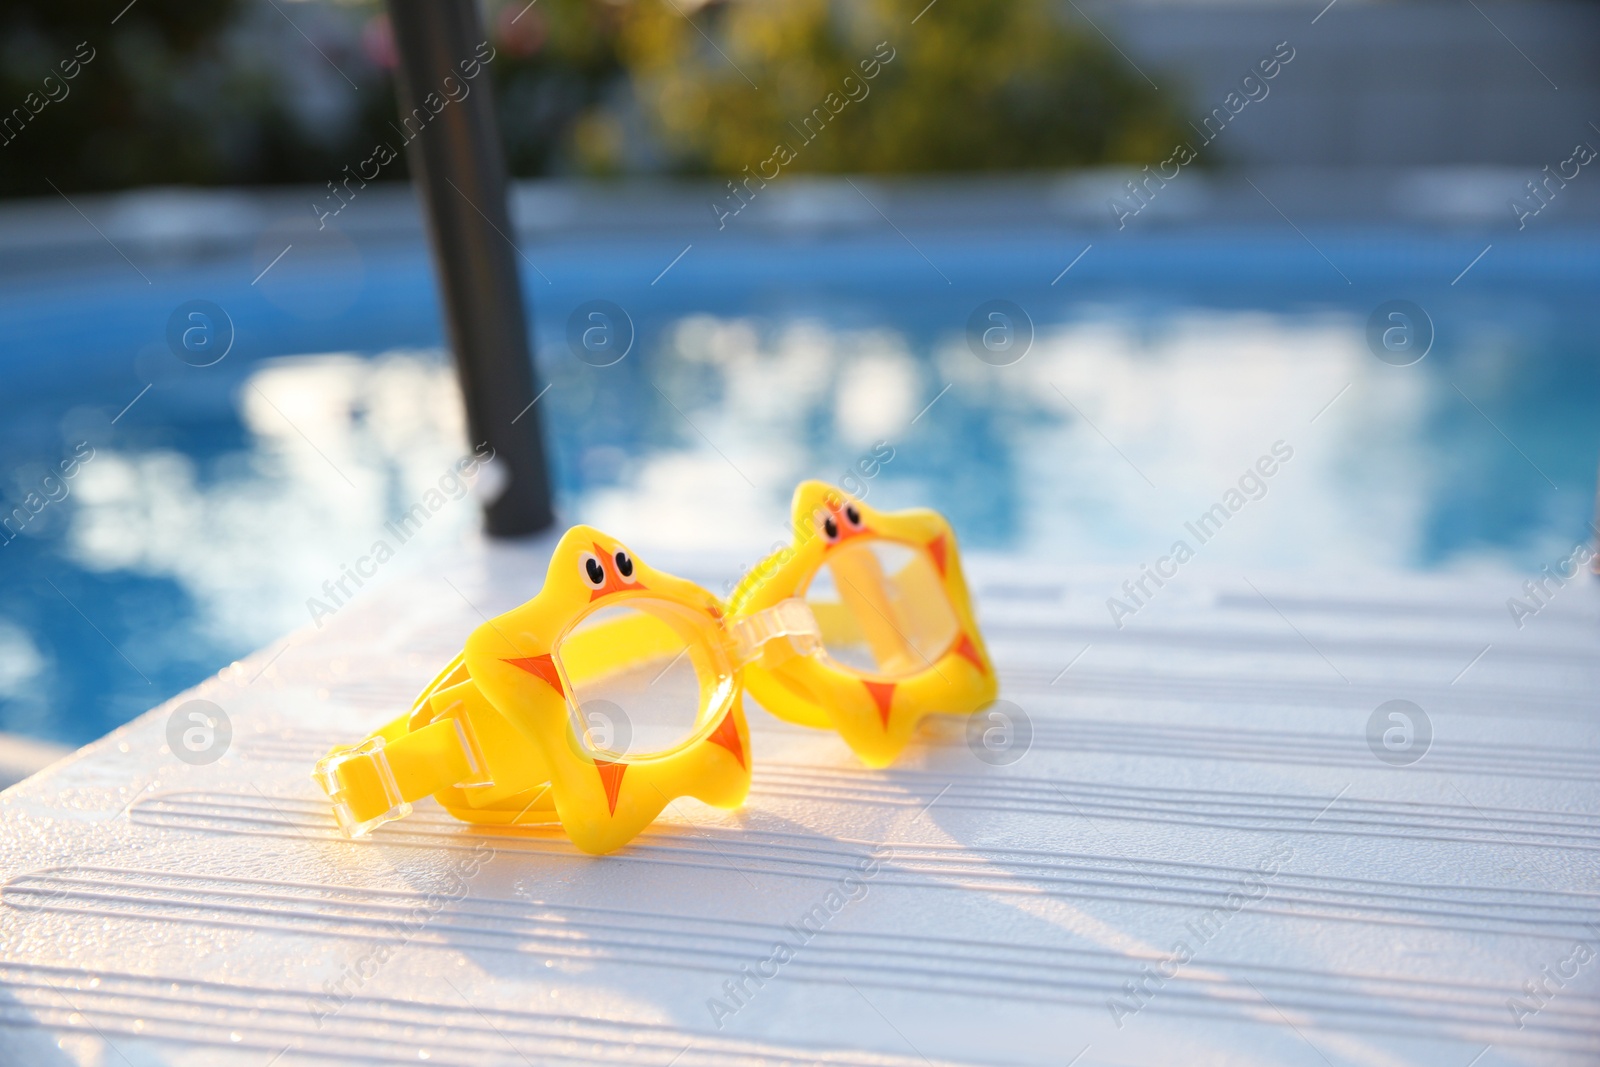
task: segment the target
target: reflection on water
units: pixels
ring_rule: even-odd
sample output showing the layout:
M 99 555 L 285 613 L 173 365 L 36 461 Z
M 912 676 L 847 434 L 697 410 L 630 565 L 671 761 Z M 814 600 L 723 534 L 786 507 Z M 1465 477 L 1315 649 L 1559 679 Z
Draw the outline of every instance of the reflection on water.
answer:
M 1292 454 L 1269 479 L 1252 474 L 1241 494 L 1252 503 L 1247 517 L 1207 544 L 1211 560 L 1271 567 L 1383 568 L 1540 561 L 1582 534 L 1593 489 L 1589 449 L 1541 450 L 1538 411 L 1506 410 L 1506 391 L 1494 366 L 1441 360 L 1400 369 L 1372 358 L 1359 316 L 1327 312 L 1302 315 L 1184 310 L 1153 319 L 1108 307 L 1084 309 L 1075 321 L 1042 327 L 1028 356 L 1012 366 L 994 367 L 974 359 L 963 336 L 943 337 L 921 353 L 894 330 L 845 331 L 814 321 L 774 323 L 692 316 L 665 333 L 649 426 L 630 440 L 627 468 L 583 453 L 572 513 L 647 546 L 666 549 L 749 548 L 781 536 L 787 492 L 801 477 L 843 478 L 861 456 L 886 447 L 894 456 L 865 488 L 881 506 L 931 504 L 949 513 L 968 545 L 1085 563 L 1127 564 L 1159 554 L 1277 447 Z M 1440 514 L 1459 510 L 1458 496 L 1490 486 L 1505 494 L 1458 526 Z M 1497 426 L 1517 428 L 1539 463 L 1503 437 Z M 1557 466 L 1570 476 L 1556 489 L 1544 480 Z M 1591 418 L 1564 429 L 1584 441 Z
M 74 515 L 66 540 L 67 557 L 90 572 L 121 572 L 171 579 L 194 601 L 197 629 L 218 641 L 255 647 L 312 620 L 307 600 L 348 602 L 360 587 L 345 579 L 343 593 L 325 593 L 323 583 L 335 583 L 381 539 L 402 547 L 384 524 L 406 513 L 468 454 L 453 375 L 438 359 L 397 352 L 366 361 L 342 353 L 269 361 L 249 376 L 239 394 L 239 416 L 247 435 L 247 448 L 217 456 L 203 472 L 189 455 L 167 449 L 125 453 L 103 448 L 79 478 Z M 477 512 L 467 484 L 455 479 L 441 493 L 444 504 L 424 522 L 407 523 L 405 552 L 414 558 L 476 526 Z
M 1525 342 L 1485 327 L 1409 369 L 1384 365 L 1366 349 L 1364 317 L 1351 311 L 1141 310 L 1106 302 L 1039 323 L 1033 349 L 1017 364 L 996 368 L 973 357 L 964 334 L 920 335 L 889 322 L 847 327 L 822 316 L 668 316 L 627 361 L 600 369 L 546 350 L 541 374 L 553 386 L 540 405 L 553 452 L 564 520 L 592 522 L 650 553 L 725 551 L 730 572 L 783 536 L 788 494 L 799 479 L 856 476 L 878 506 L 934 505 L 949 514 L 966 546 L 1139 570 L 1222 506 L 1203 549 L 1213 563 L 1316 568 L 1469 566 L 1488 559 L 1529 567 L 1565 555 L 1583 533 L 1593 492 L 1592 406 L 1571 400 L 1594 386 L 1563 352 L 1531 361 Z M 258 361 L 239 377 L 231 408 L 185 430 L 181 406 L 168 412 L 169 438 L 99 445 L 52 518 L 5 548 L 17 574 L 44 575 L 0 600 L 0 727 L 74 740 L 91 738 L 224 663 L 342 604 L 476 531 L 484 474 L 461 478 L 458 465 L 469 453 L 452 374 L 437 352 L 331 354 Z M 119 639 L 97 639 L 72 613 Z
M 0 727 L 72 740 L 88 740 L 249 650 L 314 620 L 312 603 L 334 612 L 360 594 L 363 584 L 397 573 L 477 527 L 472 481 L 461 477 L 457 463 L 468 456 L 454 376 L 436 353 L 395 352 L 368 359 L 337 353 L 263 361 L 242 379 L 228 424 L 207 423 L 204 411 L 168 446 L 98 445 L 72 478 L 59 515 L 42 512 L 5 551 L 16 581 L 0 608 L 0 693 L 6 717 Z M 78 412 L 67 420 L 102 441 L 92 419 Z M 371 560 L 379 540 L 388 543 L 381 568 Z

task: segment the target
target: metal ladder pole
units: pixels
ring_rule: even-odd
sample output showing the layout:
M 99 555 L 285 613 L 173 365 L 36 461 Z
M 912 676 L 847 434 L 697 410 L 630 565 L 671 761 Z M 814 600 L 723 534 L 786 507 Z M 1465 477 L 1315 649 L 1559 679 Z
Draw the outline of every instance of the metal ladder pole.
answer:
M 485 443 L 494 450 L 497 467 L 507 475 L 502 493 L 484 504 L 486 530 L 493 537 L 517 537 L 543 530 L 553 522 L 549 476 L 535 401 L 534 372 L 506 196 L 507 175 L 483 58 L 488 39 L 475 0 L 386 0 L 399 59 L 396 79 L 403 136 L 408 136 L 407 155 L 427 224 L 449 339 L 465 405 L 470 442 L 475 449 Z

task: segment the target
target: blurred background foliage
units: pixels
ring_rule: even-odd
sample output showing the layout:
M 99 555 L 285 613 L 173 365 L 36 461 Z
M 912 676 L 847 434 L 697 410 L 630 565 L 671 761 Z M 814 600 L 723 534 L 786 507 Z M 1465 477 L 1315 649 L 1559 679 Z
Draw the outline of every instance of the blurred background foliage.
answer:
M 258 184 L 328 179 L 350 160 L 359 134 L 394 116 L 394 99 L 381 72 L 362 52 L 362 24 L 347 11 L 317 4 L 288 4 L 305 37 L 263 0 L 140 0 L 122 11 L 123 0 L 6 0 L 0 7 L 0 118 L 14 121 L 0 150 L 0 195 L 53 195 L 51 183 L 66 191 L 158 184 Z M 51 91 L 44 79 L 60 80 L 60 63 L 72 57 L 85 44 L 94 56 L 66 86 L 66 96 L 30 114 Z
M 1010 169 L 1117 162 L 1142 163 L 1163 157 L 1180 137 L 1180 111 L 1102 42 L 1067 24 L 1047 0 L 922 0 L 739 0 L 707 6 L 699 17 L 710 41 L 668 4 L 645 1 L 634 6 L 624 28 L 621 50 L 637 97 L 645 103 L 672 165 L 681 170 L 732 173 L 770 157 L 778 140 L 798 150 L 792 168 L 811 171 L 905 172 Z M 797 127 L 830 96 L 838 121 L 805 145 Z M 869 82 L 859 65 L 878 56 L 892 56 Z
M 1164 156 L 1182 135 L 1182 103 L 1153 89 L 1099 38 L 1065 19 L 1048 0 L 942 0 L 924 13 L 925 0 L 536 0 L 490 0 L 486 20 L 497 54 L 490 66 L 511 169 L 520 177 L 557 174 L 734 173 L 768 158 L 780 139 L 799 149 L 791 168 L 812 171 L 917 172 L 1144 162 Z M 140 0 L 122 12 L 101 0 L 9 0 L 0 11 L 0 118 L 11 115 L 10 141 L 0 145 L 0 195 L 34 195 L 157 184 L 322 183 L 393 135 L 393 46 L 381 5 L 373 0 Z M 824 135 L 805 145 L 790 129 L 845 85 L 883 41 L 895 56 L 866 84 L 867 99 L 843 107 Z M 44 79 L 85 42 L 95 52 L 61 100 L 39 107 Z

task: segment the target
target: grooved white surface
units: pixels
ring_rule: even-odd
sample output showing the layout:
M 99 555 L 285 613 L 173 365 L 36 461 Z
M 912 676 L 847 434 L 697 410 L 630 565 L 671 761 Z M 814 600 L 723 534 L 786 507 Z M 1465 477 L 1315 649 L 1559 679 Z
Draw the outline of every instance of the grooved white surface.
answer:
M 750 802 L 737 814 L 682 802 L 631 847 L 609 858 L 581 856 L 557 833 L 471 830 L 430 804 L 359 843 L 341 840 L 308 770 L 318 755 L 395 715 L 478 621 L 526 599 L 540 582 L 546 548 L 482 549 L 445 573 L 406 578 L 198 687 L 232 717 L 233 747 L 217 764 L 190 768 L 163 750 L 169 703 L 0 797 L 0 1062 L 9 1065 L 416 1063 L 552 1064 L 887 1063 L 1428 1065 L 1587 1064 L 1600 1057 L 1600 733 L 1595 719 L 1600 590 L 1576 582 L 1519 631 L 1504 607 L 1521 578 L 1191 576 L 1116 632 L 1103 602 L 1124 577 L 1006 559 L 968 561 L 1004 698 L 1025 708 L 1035 730 L 1030 750 L 1012 766 L 987 766 L 968 751 L 961 722 L 934 723 L 897 768 L 866 771 L 834 736 L 782 725 L 748 702 L 756 767 Z M 707 1005 L 744 966 L 753 967 L 875 849 L 889 857 L 778 973 L 717 1027 Z M 1414 767 L 1392 768 L 1375 759 L 1364 736 L 1372 709 L 1393 697 L 1414 700 L 1432 717 L 1434 745 Z M 1267 863 L 1261 892 L 1200 943 L 1193 925 Z M 1125 989 L 1183 940 L 1195 956 L 1135 999 Z M 1537 1000 L 1523 986 L 1559 969 L 1580 943 L 1594 954 Z M 691 564 L 685 573 L 719 589 L 721 573 Z

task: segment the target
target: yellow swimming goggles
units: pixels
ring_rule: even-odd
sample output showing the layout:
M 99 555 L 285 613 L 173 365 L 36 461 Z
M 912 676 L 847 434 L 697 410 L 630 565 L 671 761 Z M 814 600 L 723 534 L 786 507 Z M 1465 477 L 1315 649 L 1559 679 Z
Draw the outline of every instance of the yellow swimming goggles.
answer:
M 410 813 L 412 803 L 430 794 L 457 818 L 476 823 L 512 825 L 559 822 L 579 849 L 604 854 L 629 842 L 679 796 L 730 809 L 743 803 L 750 781 L 749 736 L 740 698 L 745 685 L 775 715 L 801 724 L 836 729 L 869 766 L 885 766 L 904 748 L 918 720 L 929 713 L 972 713 L 994 700 L 998 683 L 977 630 L 949 524 L 932 510 L 878 513 L 830 486 L 808 481 L 797 489 L 793 505 L 795 541 L 749 572 L 726 605 L 692 582 L 651 569 L 615 540 L 587 525 L 570 528 L 554 549 L 543 589 L 531 600 L 473 630 L 463 650 L 416 698 L 410 711 L 355 746 L 337 748 L 317 764 L 314 776 L 328 794 L 341 829 L 352 837 Z
M 942 515 L 926 508 L 882 513 L 823 483 L 810 480 L 797 487 L 792 504 L 793 542 L 748 572 L 732 594 L 727 611 L 730 620 L 760 620 L 774 613 L 801 609 L 812 618 L 812 645 L 792 650 L 771 643 L 744 667 L 750 693 L 773 715 L 799 724 L 836 730 L 869 767 L 887 766 L 906 746 L 918 722 L 929 713 L 970 714 L 993 702 L 998 692 L 997 679 L 977 627 L 951 527 Z

